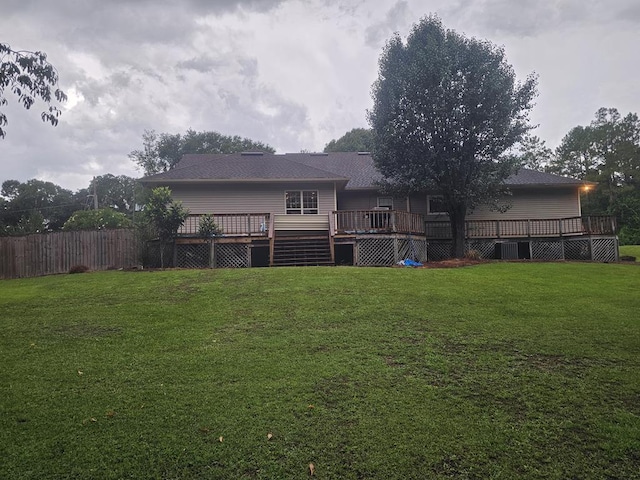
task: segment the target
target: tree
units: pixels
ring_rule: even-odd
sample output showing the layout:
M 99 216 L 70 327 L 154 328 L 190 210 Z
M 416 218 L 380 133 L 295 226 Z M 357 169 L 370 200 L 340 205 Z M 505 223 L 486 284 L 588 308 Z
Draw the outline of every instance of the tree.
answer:
M 137 164 L 144 172 L 146 176 L 166 171 L 174 167 L 184 154 L 227 154 L 248 151 L 259 151 L 274 153 L 275 149 L 264 143 L 237 136 L 228 136 L 215 132 L 197 132 L 190 129 L 183 135 L 162 133 L 157 135 L 155 131 L 145 131 L 143 135 L 143 150 L 133 150 L 128 157 Z
M 99 208 L 110 208 L 130 216 L 132 215 L 136 204 L 141 205 L 143 202 L 145 193 L 143 188 L 135 178 L 122 175 L 105 174 L 101 176 L 97 176 L 90 182 L 89 187 L 78 191 L 76 195 L 87 199 L 87 205 L 93 208 L 94 202 L 93 195 L 97 195 L 98 205 Z
M 583 205 L 583 212 L 593 214 L 615 214 L 620 225 L 621 241 L 640 241 L 640 144 L 640 120 L 637 114 L 630 113 L 623 117 L 616 108 L 600 108 L 595 115 L 595 119 L 587 126 L 577 126 L 570 130 L 556 150 L 555 158 L 550 167 L 552 172 L 599 183 L 595 189 L 585 194 Z
M 51 123 L 53 126 L 57 125 L 61 111 L 54 105 L 50 105 L 53 99 L 61 103 L 67 100 L 67 95 L 57 87 L 58 83 L 58 72 L 47 60 L 46 54 L 42 52 L 16 51 L 7 44 L 0 43 L 0 108 L 8 103 L 4 93 L 6 87 L 17 97 L 18 103 L 22 104 L 26 110 L 30 109 L 38 98 L 49 104 L 48 110 L 42 112 L 41 117 L 43 121 Z M 0 137 L 4 138 L 6 134 L 4 128 L 8 123 L 7 115 L 0 111 Z
M 522 167 L 544 172 L 549 168 L 553 160 L 553 150 L 546 146 L 545 141 L 536 136 L 530 135 L 525 135 L 520 143 L 517 156 Z
M 59 230 L 74 211 L 82 209 L 84 205 L 84 200 L 72 192 L 50 182 L 33 179 L 23 183 L 16 180 L 8 180 L 3 182 L 0 193 L 5 199 L 3 208 L 0 212 L 0 225 L 4 234 L 21 235 Z
M 98 230 L 122 228 L 128 228 L 132 227 L 132 221 L 123 213 L 114 210 L 110 208 L 104 208 L 95 210 L 82 210 L 74 212 L 68 220 L 64 224 L 62 229 L 66 231 L 91 230 Z
M 370 152 L 373 147 L 373 134 L 370 129 L 358 128 L 354 128 L 345 134 L 337 140 L 333 139 L 325 146 L 323 151 L 326 153 L 331 152 Z
M 440 193 L 451 223 L 454 256 L 464 256 L 465 221 L 467 213 L 480 204 L 490 204 L 498 207 L 500 194 L 504 191 L 504 180 L 518 168 L 517 160 L 505 154 L 529 129 L 527 115 L 536 94 L 536 78 L 531 74 L 524 83 L 517 83 L 512 67 L 506 62 L 504 50 L 487 41 L 467 38 L 451 30 L 445 30 L 438 16 L 427 16 L 415 25 L 405 44 L 397 33 L 387 43 L 379 61 L 379 76 L 372 88 L 374 105 L 368 116 L 374 135 L 373 157 L 377 167 L 386 179 L 385 186 L 408 193 L 432 191 Z
M 187 217 L 189 212 L 183 208 L 182 204 L 171 199 L 171 190 L 167 187 L 157 187 L 152 190 L 145 206 L 145 213 L 155 228 L 157 234 L 160 242 L 160 246 L 161 268 L 164 268 L 164 246 L 169 242 L 175 239 L 178 230 L 183 224 Z

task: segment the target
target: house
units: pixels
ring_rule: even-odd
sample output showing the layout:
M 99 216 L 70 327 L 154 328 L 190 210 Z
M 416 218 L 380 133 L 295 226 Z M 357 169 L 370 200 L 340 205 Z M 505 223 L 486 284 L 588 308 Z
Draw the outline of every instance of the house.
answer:
M 376 185 L 382 179 L 368 152 L 273 154 L 245 152 L 226 155 L 186 154 L 174 169 L 140 180 L 148 187 L 169 186 L 173 196 L 189 210 L 190 216 L 179 232 L 176 263 L 182 266 L 205 266 L 209 264 L 225 267 L 282 265 L 320 265 L 324 264 L 391 265 L 405 258 L 423 261 L 449 257 L 451 250 L 451 234 L 448 220 L 437 192 L 427 192 L 400 198 L 382 194 Z M 614 220 L 609 217 L 585 217 L 581 215 L 580 193 L 593 185 L 579 180 L 523 169 L 505 181 L 511 193 L 504 201 L 510 206 L 503 214 L 482 206 L 469 214 L 466 227 L 467 249 L 484 258 L 574 259 L 617 260 L 617 250 Z M 214 240 L 215 247 L 209 250 L 209 242 L 198 235 L 198 220 L 203 214 L 212 214 L 224 233 Z

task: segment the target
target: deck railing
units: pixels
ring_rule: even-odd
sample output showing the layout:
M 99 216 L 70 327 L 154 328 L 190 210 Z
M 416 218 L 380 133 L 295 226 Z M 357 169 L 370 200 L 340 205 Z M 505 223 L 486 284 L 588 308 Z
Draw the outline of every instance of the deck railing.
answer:
M 214 221 L 222 230 L 222 235 L 245 236 L 269 236 L 271 218 L 269 213 L 244 213 L 242 214 L 213 214 Z M 178 230 L 178 234 L 182 236 L 198 236 L 199 232 L 199 222 L 202 215 L 189 215 L 182 227 Z
M 555 219 L 489 220 L 465 221 L 465 238 L 492 238 L 557 237 L 577 235 L 615 235 L 616 231 L 615 217 L 607 216 L 586 216 Z M 449 221 L 426 221 L 426 237 L 432 239 L 451 239 L 451 230 Z
M 394 233 L 425 234 L 425 229 L 424 216 L 420 214 L 389 210 L 349 210 L 347 211 L 335 211 L 332 213 L 334 217 L 332 226 L 337 234 L 362 233 Z

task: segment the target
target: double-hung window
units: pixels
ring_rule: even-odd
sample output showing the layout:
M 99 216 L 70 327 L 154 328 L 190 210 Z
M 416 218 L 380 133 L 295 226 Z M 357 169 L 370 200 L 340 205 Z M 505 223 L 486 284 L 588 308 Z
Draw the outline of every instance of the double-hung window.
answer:
M 437 215 L 435 214 L 442 215 L 446 215 L 447 213 L 443 198 L 442 196 L 438 195 L 430 195 L 427 197 L 428 203 L 428 214 Z
M 318 192 L 314 190 L 305 190 L 299 191 L 285 191 L 285 204 L 287 214 L 318 214 Z

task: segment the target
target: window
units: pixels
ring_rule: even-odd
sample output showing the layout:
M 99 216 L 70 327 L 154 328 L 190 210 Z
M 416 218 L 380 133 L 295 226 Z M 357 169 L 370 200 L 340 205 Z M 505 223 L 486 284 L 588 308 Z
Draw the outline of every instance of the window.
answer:
M 285 193 L 286 213 L 289 214 L 318 214 L 318 191 L 286 191 Z
M 377 206 L 380 210 L 381 209 L 393 210 L 393 198 L 391 197 L 378 197 L 377 200 Z
M 445 205 L 444 204 L 443 197 L 438 195 L 427 196 L 427 204 L 428 202 L 427 213 L 430 214 L 434 214 L 445 215 L 447 214 Z

